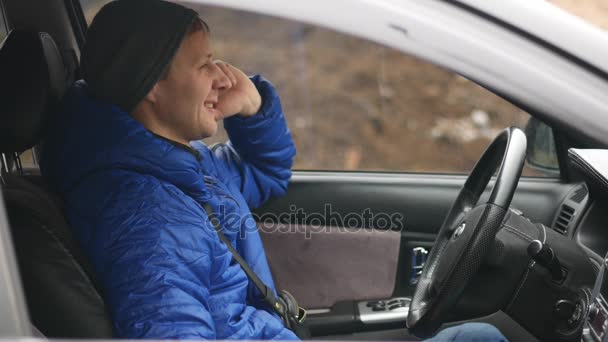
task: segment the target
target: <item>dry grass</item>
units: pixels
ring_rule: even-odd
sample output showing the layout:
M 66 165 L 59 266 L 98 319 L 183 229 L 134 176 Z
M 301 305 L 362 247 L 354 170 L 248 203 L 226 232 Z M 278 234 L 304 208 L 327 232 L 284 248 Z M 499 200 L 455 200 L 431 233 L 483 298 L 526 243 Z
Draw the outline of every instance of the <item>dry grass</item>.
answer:
M 295 169 L 395 170 L 447 172 L 468 172 L 498 129 L 514 124 L 523 127 L 528 115 L 482 88 L 455 74 L 373 43 L 331 31 L 289 21 L 244 13 L 200 6 L 196 7 L 212 28 L 213 42 L 216 54 L 251 73 L 261 73 L 274 82 L 280 92 L 286 114 L 298 148 Z M 471 115 L 474 111 L 487 113 L 488 127 L 478 127 L 471 123 Z M 462 134 L 468 134 L 469 140 L 462 139 Z M 212 140 L 223 140 L 223 136 Z

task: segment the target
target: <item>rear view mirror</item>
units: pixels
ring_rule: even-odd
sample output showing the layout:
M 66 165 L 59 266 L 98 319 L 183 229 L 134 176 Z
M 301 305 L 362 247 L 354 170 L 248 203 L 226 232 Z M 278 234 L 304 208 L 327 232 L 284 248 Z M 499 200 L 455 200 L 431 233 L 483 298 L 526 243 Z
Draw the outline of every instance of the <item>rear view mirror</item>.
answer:
M 557 176 L 560 174 L 556 146 L 552 128 L 532 116 L 526 125 L 525 132 L 527 139 L 527 155 L 526 160 L 529 166 L 542 172 L 548 175 Z

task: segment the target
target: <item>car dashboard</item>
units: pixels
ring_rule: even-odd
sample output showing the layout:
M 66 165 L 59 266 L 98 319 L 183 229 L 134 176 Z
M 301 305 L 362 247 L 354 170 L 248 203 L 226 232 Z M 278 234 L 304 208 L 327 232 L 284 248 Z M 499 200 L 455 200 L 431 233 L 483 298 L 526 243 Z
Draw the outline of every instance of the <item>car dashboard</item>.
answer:
M 608 220 L 608 150 L 598 150 L 570 149 L 568 155 L 571 168 L 584 182 L 579 185 L 572 190 L 561 205 L 552 225 L 553 229 L 573 239 L 585 250 L 598 275 L 590 299 L 592 301 L 583 333 L 583 341 L 605 341 L 608 337 L 608 270 L 604 270 L 608 267 L 605 259 L 608 251 L 608 230 L 605 225 Z

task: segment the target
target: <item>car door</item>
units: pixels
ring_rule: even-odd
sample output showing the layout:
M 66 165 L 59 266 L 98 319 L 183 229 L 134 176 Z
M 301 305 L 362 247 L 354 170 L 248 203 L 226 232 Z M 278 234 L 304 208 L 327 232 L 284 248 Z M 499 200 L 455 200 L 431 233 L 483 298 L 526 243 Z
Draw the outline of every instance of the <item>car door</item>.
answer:
M 309 310 L 308 322 L 314 336 L 342 335 L 351 338 L 358 332 L 380 331 L 383 337 L 393 328 L 403 332 L 408 300 L 415 288 L 417 278 L 444 218 L 474 164 L 487 145 L 504 127 L 515 126 L 525 129 L 531 115 L 454 72 L 386 47 L 318 26 L 253 13 L 202 6 L 195 7 L 213 29 L 213 40 L 218 56 L 253 73 L 261 73 L 275 83 L 281 96 L 285 113 L 298 149 L 293 176 L 286 196 L 275 199 L 254 211 L 277 286 L 293 293 L 301 305 Z M 549 162 L 542 168 L 526 167 L 513 202 L 531 220 L 551 226 L 562 200 L 578 186 L 560 180 L 555 139 L 549 127 L 542 144 L 550 144 Z M 210 144 L 225 140 L 224 135 L 206 142 Z
M 292 292 L 309 311 L 308 321 L 315 336 L 344 335 L 367 331 L 403 330 L 407 301 L 397 299 L 411 296 L 420 269 L 446 213 L 475 162 L 491 139 L 505 126 L 526 127 L 530 115 L 460 75 L 472 75 L 475 68 L 483 69 L 483 56 L 479 55 L 479 65 L 458 59 L 458 54 L 447 45 L 444 52 L 456 54 L 452 60 L 446 59 L 440 67 L 387 47 L 315 25 L 253 13 L 190 4 L 210 23 L 217 56 L 245 69 L 249 73 L 261 73 L 274 82 L 280 92 L 287 119 L 298 148 L 293 177 L 287 195 L 255 210 L 271 267 L 277 286 Z M 563 201 L 581 193 L 578 184 L 571 184 L 555 167 L 531 168 L 527 167 L 512 204 L 533 220 L 553 227 L 558 220 Z M 500 83 L 494 69 L 480 72 L 479 82 L 504 94 L 510 83 Z M 85 13 L 89 20 L 104 1 L 81 1 L 94 4 Z M 393 21 L 391 30 L 407 35 L 412 32 Z M 414 47 L 424 47 L 424 39 L 412 39 Z M 557 165 L 558 153 L 554 150 L 549 165 Z M 367 21 L 349 23 L 354 27 L 365 27 Z M 358 35 L 370 37 L 363 29 L 353 29 Z M 551 144 L 556 141 L 551 135 L 544 142 Z M 387 300 L 391 305 L 380 305 L 377 300 Z M 517 101 L 517 91 L 507 97 Z M 226 140 L 225 135 L 207 143 Z M 438 13 L 419 11 L 431 17 Z

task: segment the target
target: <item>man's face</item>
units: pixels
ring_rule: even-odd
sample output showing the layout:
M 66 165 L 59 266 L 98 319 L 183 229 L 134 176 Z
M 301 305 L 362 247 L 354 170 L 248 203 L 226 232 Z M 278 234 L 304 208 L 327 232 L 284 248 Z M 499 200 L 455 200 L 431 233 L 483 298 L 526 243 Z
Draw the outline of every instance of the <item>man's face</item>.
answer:
M 171 64 L 166 78 L 157 82 L 155 110 L 158 115 L 159 124 L 170 134 L 171 138 L 183 143 L 212 136 L 218 131 L 218 121 L 222 119 L 222 113 L 215 109 L 219 97 L 229 83 L 225 75 L 213 61 L 212 50 L 207 33 L 199 30 L 186 36 L 182 42 Z

